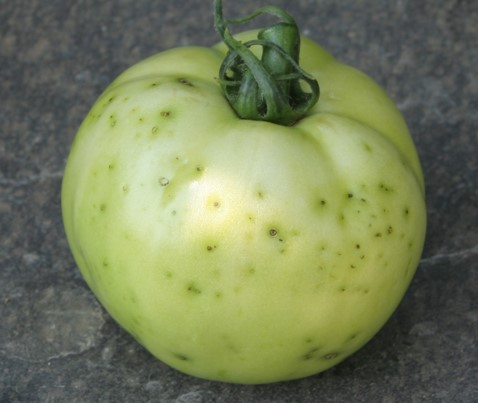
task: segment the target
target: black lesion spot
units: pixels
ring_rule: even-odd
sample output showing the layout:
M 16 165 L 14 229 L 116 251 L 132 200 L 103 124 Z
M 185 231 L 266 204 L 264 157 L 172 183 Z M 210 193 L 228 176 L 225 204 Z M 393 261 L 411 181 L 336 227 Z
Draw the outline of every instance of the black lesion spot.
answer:
M 393 192 L 393 189 L 389 186 L 385 184 L 382 182 L 380 183 L 379 184 L 379 189 L 384 192 L 389 193 Z
M 307 360 L 311 360 L 315 358 L 317 358 L 317 354 L 320 349 L 319 347 L 315 347 L 307 351 L 302 357 L 302 359 Z
M 191 358 L 184 354 L 180 353 L 173 353 L 173 356 L 177 359 L 181 361 L 191 361 Z
M 269 230 L 269 235 L 272 237 L 276 237 L 278 233 L 279 232 L 275 229 L 273 228 Z
M 188 80 L 184 78 L 179 78 L 178 81 L 180 83 L 187 86 L 193 87 L 194 85 Z
M 332 352 L 330 353 L 329 353 L 323 356 L 323 359 L 327 360 L 331 360 L 337 358 L 339 354 L 336 352 Z

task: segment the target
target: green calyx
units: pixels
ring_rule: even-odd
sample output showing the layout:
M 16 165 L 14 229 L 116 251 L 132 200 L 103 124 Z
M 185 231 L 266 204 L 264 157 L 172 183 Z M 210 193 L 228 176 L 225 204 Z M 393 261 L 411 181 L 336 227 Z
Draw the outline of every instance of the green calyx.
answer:
M 219 80 L 228 101 L 241 119 L 262 120 L 284 125 L 292 125 L 306 114 L 315 104 L 318 100 L 320 91 L 317 81 L 299 67 L 300 34 L 294 19 L 283 9 L 273 6 L 267 6 L 242 19 L 236 20 L 224 20 L 222 12 L 222 0 L 215 0 L 215 28 L 229 50 L 221 66 L 219 73 Z M 247 22 L 264 13 L 272 14 L 279 19 L 277 23 L 259 31 L 257 39 L 242 43 L 233 37 L 228 28 L 228 24 L 238 24 Z M 260 60 L 251 50 L 252 46 L 262 46 L 262 55 Z

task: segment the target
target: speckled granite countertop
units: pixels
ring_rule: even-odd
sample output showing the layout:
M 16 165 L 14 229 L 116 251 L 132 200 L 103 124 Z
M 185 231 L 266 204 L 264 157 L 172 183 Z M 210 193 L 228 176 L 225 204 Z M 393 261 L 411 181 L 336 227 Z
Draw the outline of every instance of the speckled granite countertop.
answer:
M 100 92 L 124 68 L 157 51 L 186 44 L 211 45 L 218 39 L 211 25 L 211 1 L 198 0 L 169 1 L 129 0 L 53 0 L 41 2 L 0 0 L 0 402 L 48 401 L 177 402 L 469 402 L 478 400 L 478 79 L 478 2 L 471 0 L 331 1 L 275 0 L 294 14 L 304 33 L 325 46 L 340 59 L 370 74 L 389 91 L 406 117 L 420 153 L 426 178 L 429 227 L 425 251 L 417 274 L 399 309 L 375 338 L 361 350 L 334 369 L 303 380 L 260 386 L 239 386 L 205 381 L 178 373 L 153 358 L 113 322 L 96 301 L 81 278 L 66 244 L 60 213 L 60 186 L 65 160 L 78 125 Z M 229 16 L 241 16 L 257 7 L 257 1 L 245 0 L 224 5 Z

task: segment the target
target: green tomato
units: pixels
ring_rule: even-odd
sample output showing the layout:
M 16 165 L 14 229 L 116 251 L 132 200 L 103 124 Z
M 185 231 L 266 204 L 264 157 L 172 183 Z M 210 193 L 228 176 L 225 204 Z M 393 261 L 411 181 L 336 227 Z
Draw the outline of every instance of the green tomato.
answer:
M 301 66 L 320 81 L 321 99 L 303 119 L 291 126 L 239 119 L 224 97 L 216 77 L 226 50 L 223 44 L 213 48 L 183 47 L 159 53 L 129 68 L 114 81 L 99 98 L 80 127 L 67 162 L 62 189 L 62 210 L 67 237 L 76 261 L 88 285 L 113 318 L 155 356 L 176 369 L 202 378 L 241 383 L 266 383 L 303 377 L 326 370 L 356 351 L 375 335 L 398 306 L 415 272 L 422 250 L 426 228 L 423 178 L 417 154 L 405 122 L 390 98 L 374 81 L 358 71 L 335 60 L 329 53 L 305 37 L 301 42 Z M 237 36 L 242 41 L 253 37 L 252 32 Z

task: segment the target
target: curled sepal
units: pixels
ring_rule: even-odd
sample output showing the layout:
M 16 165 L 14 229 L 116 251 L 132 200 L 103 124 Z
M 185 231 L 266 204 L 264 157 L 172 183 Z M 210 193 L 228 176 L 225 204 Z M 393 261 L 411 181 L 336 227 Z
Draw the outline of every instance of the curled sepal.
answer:
M 296 24 L 292 17 L 281 8 L 272 6 L 262 8 L 249 16 L 239 20 L 224 20 L 222 13 L 222 0 L 215 0 L 215 27 L 224 42 L 229 50 L 221 66 L 219 73 L 219 80 L 227 99 L 240 118 L 255 120 L 262 120 L 285 125 L 293 124 L 302 117 L 314 106 L 318 99 L 320 90 L 317 81 L 299 66 L 300 34 Z M 272 14 L 280 19 L 277 23 L 258 32 L 258 39 L 243 43 L 235 39 L 231 34 L 227 26 L 231 24 L 239 24 L 250 20 L 264 13 Z M 253 46 L 262 46 L 262 55 L 260 60 L 251 50 Z

